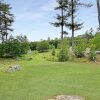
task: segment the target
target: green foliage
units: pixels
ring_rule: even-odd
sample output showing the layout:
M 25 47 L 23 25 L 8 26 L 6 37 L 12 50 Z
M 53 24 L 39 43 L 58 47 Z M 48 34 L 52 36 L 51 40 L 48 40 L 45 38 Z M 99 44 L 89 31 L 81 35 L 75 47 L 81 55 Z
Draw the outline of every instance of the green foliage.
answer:
M 60 43 L 60 40 L 56 38 L 57 39 L 51 40 L 49 41 L 49 45 L 51 46 L 55 46 L 53 47 L 57 48 L 59 43 Z
M 59 49 L 68 49 L 69 47 L 69 43 L 67 39 L 65 38 L 64 37 L 63 42 L 62 40 L 59 44 Z
M 30 45 L 30 49 L 32 50 L 36 50 L 37 48 L 37 42 L 31 42 Z
M 0 45 L 0 57 L 7 57 L 12 58 L 15 57 L 23 55 L 21 54 L 26 54 L 29 49 L 29 46 L 27 42 L 23 42 L 23 43 L 20 42 L 16 39 L 11 40 L 13 41 L 7 41 L 1 44 Z
M 28 42 L 23 42 L 19 44 L 21 45 L 20 46 L 21 54 L 26 54 L 29 49 L 30 49 L 29 44 Z
M 57 62 L 58 60 L 56 56 L 47 56 L 45 59 L 48 61 Z
M 95 45 L 95 49 L 98 50 L 100 50 L 100 33 L 96 34 L 96 35 L 92 40 L 91 44 Z
M 55 48 L 53 46 L 52 52 L 52 56 L 55 56 L 56 52 L 55 53 Z
M 48 51 L 49 47 L 49 43 L 46 41 L 40 41 L 42 42 L 38 42 L 37 46 L 37 50 L 40 52 L 44 52 Z
M 20 56 L 21 52 L 20 47 L 20 42 L 17 41 L 19 40 L 14 39 L 16 40 L 4 42 L 5 43 L 1 44 L 1 48 L 2 46 L 4 47 L 0 50 L 3 50 L 3 53 L 1 57 L 13 57 Z
M 3 48 L 5 48 L 4 45 L 5 44 L 0 44 L 0 57 L 4 57 L 3 56 L 5 52 L 5 49 Z
M 66 61 L 67 61 L 69 57 L 68 54 L 68 49 L 69 47 L 68 42 L 66 38 L 64 38 L 63 41 L 61 41 L 60 45 L 59 43 L 60 50 L 58 54 L 58 61 L 63 61 L 61 62 Z
M 91 61 L 95 61 L 96 59 L 96 52 L 95 51 L 91 51 L 89 55 L 89 60 Z
M 69 56 L 68 58 L 68 50 L 66 49 L 61 49 L 58 54 L 58 61 L 59 61 L 63 62 L 68 60 Z
M 59 12 L 56 16 L 56 21 L 52 23 L 50 23 L 56 27 L 61 27 L 61 38 L 63 41 L 63 37 L 64 33 L 68 33 L 64 31 L 64 26 L 67 26 L 68 21 L 67 23 L 68 20 L 67 20 L 70 14 L 69 15 L 68 8 L 68 1 L 66 0 L 56 0 L 58 5 L 59 6 L 55 7 L 55 10 L 61 11 L 59 15 Z
M 14 17 L 12 13 L 11 15 L 11 6 L 3 1 L 4 0 L 0 0 L 0 35 L 2 36 L 1 40 L 2 42 L 7 41 L 8 35 L 10 31 L 14 31 L 13 30 L 11 27 L 13 22 L 14 22 Z
M 84 52 L 86 48 L 86 47 L 84 43 L 80 44 L 82 43 L 79 44 L 74 47 L 74 51 L 77 58 L 81 58 L 84 57 Z
M 20 35 L 16 37 L 17 40 L 22 43 L 24 42 L 28 42 L 27 36 L 25 35 Z

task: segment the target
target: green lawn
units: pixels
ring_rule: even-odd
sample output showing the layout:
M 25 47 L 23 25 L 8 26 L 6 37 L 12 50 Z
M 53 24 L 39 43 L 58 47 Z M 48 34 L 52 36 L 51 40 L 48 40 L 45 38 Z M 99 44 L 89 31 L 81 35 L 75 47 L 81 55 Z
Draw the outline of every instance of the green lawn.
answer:
M 44 57 L 44 56 L 48 55 L 49 56 L 48 52 L 47 54 L 40 54 L 34 55 L 36 54 L 30 55 L 33 58 L 32 61 L 28 61 L 27 59 L 17 60 L 18 61 L 12 60 L 0 60 L 0 67 L 1 69 L 9 65 L 18 64 L 19 64 L 22 66 L 22 70 L 18 72 L 12 73 L 7 73 L 0 71 L 0 100 L 46 100 L 53 97 L 57 95 L 63 94 L 70 95 L 77 95 L 82 96 L 86 98 L 86 100 L 100 100 L 100 66 L 95 64 L 87 63 L 69 62 L 62 63 L 56 62 L 50 62 L 45 60 Z

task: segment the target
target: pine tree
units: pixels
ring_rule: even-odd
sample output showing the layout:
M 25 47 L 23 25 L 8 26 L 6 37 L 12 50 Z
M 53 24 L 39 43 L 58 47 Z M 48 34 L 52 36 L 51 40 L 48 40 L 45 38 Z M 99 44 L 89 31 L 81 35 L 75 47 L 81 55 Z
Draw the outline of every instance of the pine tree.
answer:
M 14 18 L 13 14 L 10 13 L 11 8 L 10 5 L 2 1 L 0 1 L 0 34 L 2 38 L 2 42 L 7 41 L 7 38 L 10 31 L 13 31 L 11 27 L 13 22 L 14 22 Z
M 53 23 L 50 24 L 52 24 L 56 27 L 61 27 L 61 38 L 63 41 L 63 35 L 68 33 L 65 31 L 64 30 L 64 26 L 66 26 L 68 17 L 69 17 L 69 14 L 67 14 L 68 6 L 68 0 L 57 0 L 58 5 L 55 9 L 55 10 L 59 10 L 60 12 L 61 13 L 56 15 L 56 19 L 57 21 Z
M 67 25 L 72 32 L 72 36 L 71 43 L 72 48 L 74 48 L 74 35 L 76 30 L 80 30 L 82 28 L 83 24 L 84 23 L 78 23 L 80 22 L 76 21 L 76 14 L 79 6 L 80 7 L 90 7 L 93 5 L 91 4 L 80 3 L 80 0 L 69 0 L 68 4 L 69 2 L 69 11 L 71 16 L 71 20 Z

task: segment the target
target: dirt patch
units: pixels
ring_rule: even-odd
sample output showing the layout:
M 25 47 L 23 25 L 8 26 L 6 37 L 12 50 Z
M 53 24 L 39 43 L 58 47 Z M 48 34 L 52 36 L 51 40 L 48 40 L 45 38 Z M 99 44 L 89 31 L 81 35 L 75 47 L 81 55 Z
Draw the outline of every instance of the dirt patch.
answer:
M 53 99 L 47 99 L 50 100 L 86 100 L 82 97 L 78 96 L 66 95 L 60 95 L 58 96 L 57 96 Z

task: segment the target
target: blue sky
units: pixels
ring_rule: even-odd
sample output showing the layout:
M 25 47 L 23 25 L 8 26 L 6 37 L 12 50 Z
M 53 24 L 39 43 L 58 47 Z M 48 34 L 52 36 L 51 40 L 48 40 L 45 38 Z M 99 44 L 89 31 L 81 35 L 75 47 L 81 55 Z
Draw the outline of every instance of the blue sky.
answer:
M 29 41 L 36 41 L 42 39 L 47 39 L 48 37 L 53 38 L 60 37 L 60 28 L 56 28 L 49 24 L 49 22 L 53 22 L 55 20 L 54 17 L 56 13 L 54 10 L 54 8 L 57 4 L 56 5 L 56 0 L 4 0 L 8 3 L 11 4 L 12 8 L 12 12 L 15 16 L 15 21 L 12 26 L 14 30 L 14 32 L 12 33 L 14 36 L 22 34 L 27 35 Z M 79 31 L 76 32 L 75 35 L 82 34 L 87 30 L 91 28 L 92 26 L 95 30 L 96 29 L 98 25 L 97 16 L 96 5 L 95 1 L 97 0 L 85 0 L 85 2 L 91 2 L 95 5 L 91 8 L 85 9 L 86 8 L 81 8 L 78 13 L 78 20 L 80 20 L 80 22 L 84 22 L 84 28 Z M 70 37 L 71 33 L 69 30 L 69 35 Z M 83 1 L 84 3 L 84 0 L 80 0 Z

